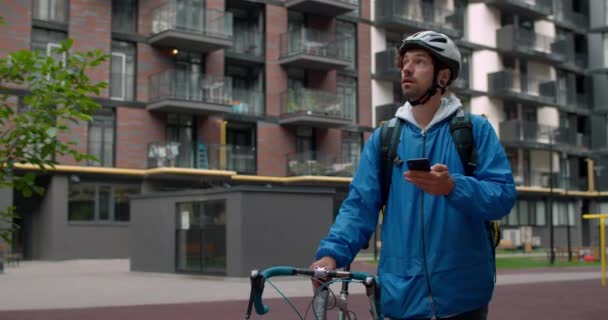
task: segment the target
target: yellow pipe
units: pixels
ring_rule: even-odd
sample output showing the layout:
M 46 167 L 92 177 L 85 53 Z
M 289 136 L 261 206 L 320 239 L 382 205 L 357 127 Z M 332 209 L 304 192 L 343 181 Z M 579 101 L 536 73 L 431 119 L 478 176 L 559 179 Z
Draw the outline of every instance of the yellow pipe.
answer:
M 220 170 L 225 170 L 226 168 L 226 131 L 227 121 L 223 120 L 221 121 L 220 122 L 220 145 L 219 152 L 220 166 Z
M 608 218 L 608 214 L 587 214 L 583 215 L 583 219 L 600 219 L 600 249 L 601 253 L 600 256 L 601 260 L 602 276 L 601 281 L 604 288 L 606 285 L 606 249 L 605 226 L 605 219 Z
M 586 159 L 586 160 L 588 163 L 588 191 L 590 192 L 594 192 L 595 190 L 595 184 L 594 165 L 594 160 L 590 159 Z
M 600 231 L 601 253 L 602 277 L 602 286 L 606 287 L 606 254 L 605 223 L 605 219 L 601 217 L 600 222 L 600 226 L 601 230 Z

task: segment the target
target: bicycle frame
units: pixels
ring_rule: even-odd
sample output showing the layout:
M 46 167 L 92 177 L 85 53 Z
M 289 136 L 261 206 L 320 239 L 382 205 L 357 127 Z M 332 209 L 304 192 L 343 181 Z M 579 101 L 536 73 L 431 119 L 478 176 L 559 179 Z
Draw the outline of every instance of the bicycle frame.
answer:
M 380 307 L 380 284 L 377 278 L 366 272 L 335 271 L 324 269 L 300 269 L 291 267 L 279 266 L 269 268 L 262 271 L 257 270 L 253 270 L 250 277 L 251 283 L 251 290 L 249 302 L 246 314 L 246 319 L 250 318 L 253 306 L 257 314 L 261 315 L 265 314 L 269 311 L 269 307 L 263 303 L 262 298 L 265 281 L 274 276 L 294 276 L 301 275 L 324 281 L 332 279 L 339 279 L 348 281 L 353 280 L 361 281 L 366 288 L 366 294 L 370 302 L 370 312 L 373 320 L 384 319 Z M 329 300 L 329 290 L 326 283 L 320 287 L 318 292 L 313 300 L 313 310 L 318 320 L 326 320 L 326 310 Z M 337 307 L 342 311 L 339 315 L 339 319 L 348 319 L 346 304 L 347 289 L 344 288 L 340 298 L 335 301 Z

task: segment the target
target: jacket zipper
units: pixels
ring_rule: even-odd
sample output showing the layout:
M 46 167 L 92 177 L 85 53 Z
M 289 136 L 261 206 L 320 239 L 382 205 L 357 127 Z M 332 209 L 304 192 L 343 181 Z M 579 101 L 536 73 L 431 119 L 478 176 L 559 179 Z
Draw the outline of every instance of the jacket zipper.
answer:
M 425 192 L 421 191 L 421 218 L 422 248 L 423 260 L 424 264 L 423 264 L 426 282 L 429 294 L 429 299 L 431 304 L 432 318 L 430 319 L 435 320 L 436 318 L 436 312 L 435 307 L 430 280 L 430 276 L 428 270 L 428 266 L 426 252 L 425 230 L 424 225 L 425 218 L 424 211 L 424 193 Z M 426 149 L 425 151 L 426 143 L 426 131 L 422 129 L 421 135 L 422 133 L 423 144 L 422 157 L 425 157 Z

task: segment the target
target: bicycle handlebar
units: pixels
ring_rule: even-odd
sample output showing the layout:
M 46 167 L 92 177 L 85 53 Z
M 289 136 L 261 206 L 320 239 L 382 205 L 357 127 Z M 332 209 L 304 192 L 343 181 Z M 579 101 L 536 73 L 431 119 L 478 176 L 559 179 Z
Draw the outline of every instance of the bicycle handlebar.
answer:
M 319 269 L 302 269 L 285 266 L 271 267 L 261 271 L 257 270 L 253 270 L 250 277 L 251 283 L 251 290 L 249 302 L 246 315 L 246 319 L 250 318 L 252 307 L 252 303 L 257 314 L 261 315 L 265 314 L 269 311 L 269 307 L 263 303 L 262 296 L 264 288 L 264 284 L 265 280 L 275 276 L 286 276 L 303 275 L 312 277 L 316 279 L 326 280 L 332 278 L 355 280 L 361 280 L 368 289 L 366 291 L 374 310 L 379 310 L 379 284 L 376 277 L 366 272 L 352 272 L 335 270 Z

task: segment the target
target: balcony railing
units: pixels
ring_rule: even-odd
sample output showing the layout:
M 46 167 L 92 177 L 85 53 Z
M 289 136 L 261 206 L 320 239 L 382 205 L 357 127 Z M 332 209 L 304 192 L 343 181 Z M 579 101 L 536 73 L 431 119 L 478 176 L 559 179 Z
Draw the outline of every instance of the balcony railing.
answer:
M 258 57 L 263 56 L 264 52 L 264 44 L 263 35 L 260 31 L 246 30 L 235 30 L 233 46 L 226 51 L 242 54 L 251 55 Z
M 232 13 L 213 9 L 207 9 L 197 6 L 186 5 L 181 2 L 169 1 L 167 3 L 155 9 L 152 14 L 151 34 L 157 34 L 169 30 L 175 30 L 192 33 L 216 37 L 228 39 L 232 38 L 233 34 L 233 18 Z
M 462 12 L 458 11 L 453 11 L 418 0 L 413 1 L 393 0 L 386 0 L 382 1 L 376 1 L 376 20 L 379 25 L 397 32 L 416 31 L 431 29 L 441 31 L 453 37 L 461 37 L 464 24 L 464 16 Z
M 235 113 L 253 115 L 260 116 L 264 114 L 264 94 L 261 92 L 251 90 L 239 89 L 233 89 L 232 92 L 233 97 L 232 106 L 232 112 Z
M 149 79 L 149 100 L 154 101 L 166 99 L 172 99 L 221 104 L 231 104 L 233 100 L 232 95 L 232 79 L 228 77 L 218 77 L 195 72 L 178 70 L 168 70 L 151 76 Z
M 281 114 L 286 115 L 306 115 L 338 118 L 350 120 L 354 120 L 354 108 L 343 104 L 342 99 L 336 94 L 328 92 L 308 89 L 291 89 L 287 92 L 282 94 Z
M 152 143 L 148 145 L 148 168 L 169 167 L 235 171 L 243 173 L 256 173 L 256 151 L 255 147 L 247 146 L 212 144 L 207 144 L 194 142 L 184 144 L 177 142 L 170 142 L 166 143 Z
M 552 14 L 553 10 L 553 0 L 485 0 L 486 3 L 496 6 L 502 10 L 507 10 L 509 12 L 530 18 L 537 19 Z
M 537 146 L 554 147 L 557 149 L 567 149 L 573 151 L 583 151 L 590 148 L 590 137 L 569 128 L 558 127 L 543 125 L 536 122 L 516 120 L 509 120 L 500 123 L 500 137 L 503 142 L 510 144 L 522 145 L 521 143 L 533 144 Z
M 560 22 L 568 27 L 576 29 L 587 29 L 589 26 L 589 21 L 588 17 L 581 13 L 571 11 L 569 10 L 563 9 L 555 12 L 555 17 L 556 21 Z
M 350 36 L 341 34 L 334 33 L 308 28 L 303 28 L 299 30 L 295 30 L 285 33 L 280 36 L 280 56 L 283 60 L 302 55 L 337 61 L 338 66 L 343 63 L 344 67 L 349 66 L 351 61 L 355 59 L 352 55 L 352 50 L 348 50 L 347 45 Z
M 232 45 L 233 32 L 233 18 L 232 13 L 213 9 L 205 9 L 204 7 L 196 5 L 188 5 L 180 1 L 172 0 L 155 9 L 152 14 L 152 19 L 150 27 L 150 35 L 149 42 L 154 45 L 170 47 L 176 47 L 185 50 L 200 52 L 206 52 L 229 47 Z
M 567 48 L 565 39 L 551 37 L 535 33 L 535 32 L 516 27 L 512 25 L 508 25 L 496 31 L 498 49 L 511 52 L 515 52 L 525 54 L 532 58 L 547 60 L 553 62 L 561 62 L 565 61 Z
M 360 155 L 333 155 L 328 153 L 314 152 L 305 152 L 303 153 L 295 153 L 287 155 L 287 171 L 289 176 L 303 176 L 307 175 L 322 176 L 334 176 L 353 177 L 359 162 Z
M 285 5 L 288 10 L 294 10 L 314 14 L 328 16 L 335 16 L 345 14 L 353 11 L 357 9 L 359 5 L 359 0 L 286 0 Z
M 488 74 L 488 90 L 491 95 L 509 99 L 522 100 L 539 104 L 555 104 L 556 100 L 556 84 L 555 80 L 545 78 L 526 76 L 521 76 L 520 73 L 508 70 Z
M 396 65 L 398 53 L 397 54 L 397 49 L 393 48 L 387 50 L 375 53 L 375 63 L 376 67 L 374 75 L 376 79 L 391 81 L 396 82 L 400 82 L 401 80 L 400 70 Z

